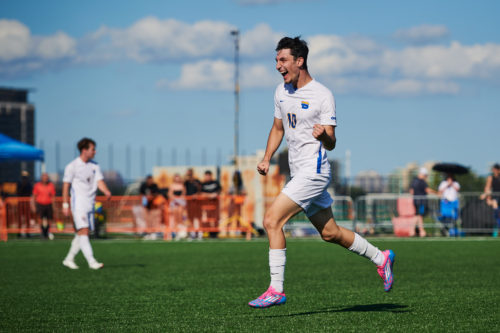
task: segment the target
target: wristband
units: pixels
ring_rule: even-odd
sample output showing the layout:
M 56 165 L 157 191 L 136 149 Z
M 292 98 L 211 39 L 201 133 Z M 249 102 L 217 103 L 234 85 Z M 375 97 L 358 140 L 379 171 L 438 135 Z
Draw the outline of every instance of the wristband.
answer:
M 69 203 L 65 202 L 62 204 L 63 209 L 68 209 L 69 207 Z

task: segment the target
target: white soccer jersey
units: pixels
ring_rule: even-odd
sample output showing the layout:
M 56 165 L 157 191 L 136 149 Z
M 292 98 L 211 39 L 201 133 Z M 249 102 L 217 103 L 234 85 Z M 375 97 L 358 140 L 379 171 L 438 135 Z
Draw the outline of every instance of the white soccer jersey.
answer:
M 326 151 L 319 140 L 315 139 L 312 134 L 314 124 L 329 125 L 336 126 L 336 121 L 335 100 L 330 90 L 315 80 L 313 80 L 303 87 L 295 90 L 292 84 L 279 84 L 275 93 L 275 118 L 282 119 L 288 148 L 288 158 L 292 178 L 296 173 L 305 174 L 330 174 L 330 166 L 327 159 Z
M 76 211 L 81 212 L 88 212 L 93 210 L 97 188 L 97 183 L 104 178 L 98 164 L 91 160 L 86 163 L 81 160 L 79 156 L 77 158 L 68 164 L 65 169 L 63 180 L 63 182 L 71 184 L 71 208 L 74 213 Z

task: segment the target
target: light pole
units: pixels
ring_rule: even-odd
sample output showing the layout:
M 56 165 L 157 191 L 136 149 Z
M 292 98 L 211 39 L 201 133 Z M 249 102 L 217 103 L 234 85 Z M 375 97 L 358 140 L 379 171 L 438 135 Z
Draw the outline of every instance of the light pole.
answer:
M 239 83 L 239 30 L 232 30 L 230 34 L 234 37 L 235 49 L 234 59 L 235 71 L 235 85 L 234 89 L 235 97 L 235 107 L 234 130 L 234 161 L 235 169 L 238 170 L 239 150 L 239 94 L 240 90 Z

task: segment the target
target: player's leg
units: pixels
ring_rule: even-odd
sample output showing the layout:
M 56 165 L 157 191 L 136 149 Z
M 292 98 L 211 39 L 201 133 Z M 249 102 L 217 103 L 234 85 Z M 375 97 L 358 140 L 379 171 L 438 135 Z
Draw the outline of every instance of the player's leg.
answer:
M 303 209 L 293 201 L 286 195 L 281 193 L 274 201 L 266 213 L 264 219 L 263 224 L 268 236 L 269 244 L 269 261 L 271 281 L 268 290 L 258 298 L 248 303 L 253 307 L 262 308 L 285 303 L 286 297 L 283 291 L 284 276 L 286 259 L 286 240 L 283 231 L 283 227 L 290 218 Z
M 94 223 L 94 216 L 93 212 L 83 212 L 73 211 L 73 217 L 76 233 L 75 239 L 78 243 L 79 248 L 77 249 L 81 250 L 91 269 L 97 269 L 102 268 L 103 264 L 96 261 L 94 257 L 92 248 L 89 239 L 89 229 L 93 231 Z M 73 241 L 70 251 L 71 253 L 73 246 Z
M 74 259 L 80 250 L 80 246 L 79 235 L 75 232 L 75 236 L 72 241 L 71 244 L 69 251 L 67 255 L 63 261 L 63 265 L 71 269 L 78 269 L 79 267 L 75 264 Z
M 384 282 L 384 290 L 389 291 L 392 287 L 393 280 L 392 267 L 394 260 L 394 254 L 391 250 L 381 251 L 370 243 L 364 238 L 358 234 L 352 231 L 337 225 L 333 216 L 331 208 L 327 207 L 320 210 L 309 217 L 311 222 L 319 232 L 323 240 L 329 242 L 338 244 L 351 251 L 369 259 L 377 266 L 378 273 L 382 278 Z
M 90 269 L 99 269 L 103 267 L 103 264 L 98 262 L 94 257 L 92 248 L 89 239 L 89 231 L 94 229 L 95 225 L 94 224 L 94 212 L 87 212 L 87 217 L 88 227 L 77 231 L 78 233 L 80 241 L 80 246 L 83 253 L 88 263 Z

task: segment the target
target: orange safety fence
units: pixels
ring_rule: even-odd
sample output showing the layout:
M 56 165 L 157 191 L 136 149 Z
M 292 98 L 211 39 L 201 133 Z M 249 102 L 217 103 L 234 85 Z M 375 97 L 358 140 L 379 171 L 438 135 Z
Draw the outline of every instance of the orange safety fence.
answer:
M 143 196 L 113 196 L 108 200 L 104 197 L 97 196 L 96 201 L 94 223 L 98 226 L 101 232 L 143 235 L 163 233 L 163 239 L 182 238 L 195 234 L 207 236 L 228 237 L 238 237 L 245 234 L 247 239 L 251 238 L 252 233 L 256 233 L 250 222 L 242 218 L 241 209 L 246 197 L 239 195 L 220 195 L 216 196 L 195 195 L 172 198 L 167 200 L 161 196 L 152 199 L 147 206 L 143 206 Z M 29 197 L 6 197 L 0 204 L 0 240 L 7 241 L 9 234 L 35 234 L 40 233 L 41 220 L 37 216 L 35 209 Z M 53 206 L 53 220 L 50 225 L 50 232 L 54 234 L 63 234 L 74 233 L 73 221 L 71 216 L 64 216 L 62 209 L 62 197 L 56 197 Z M 100 225 L 100 220 L 106 221 Z

